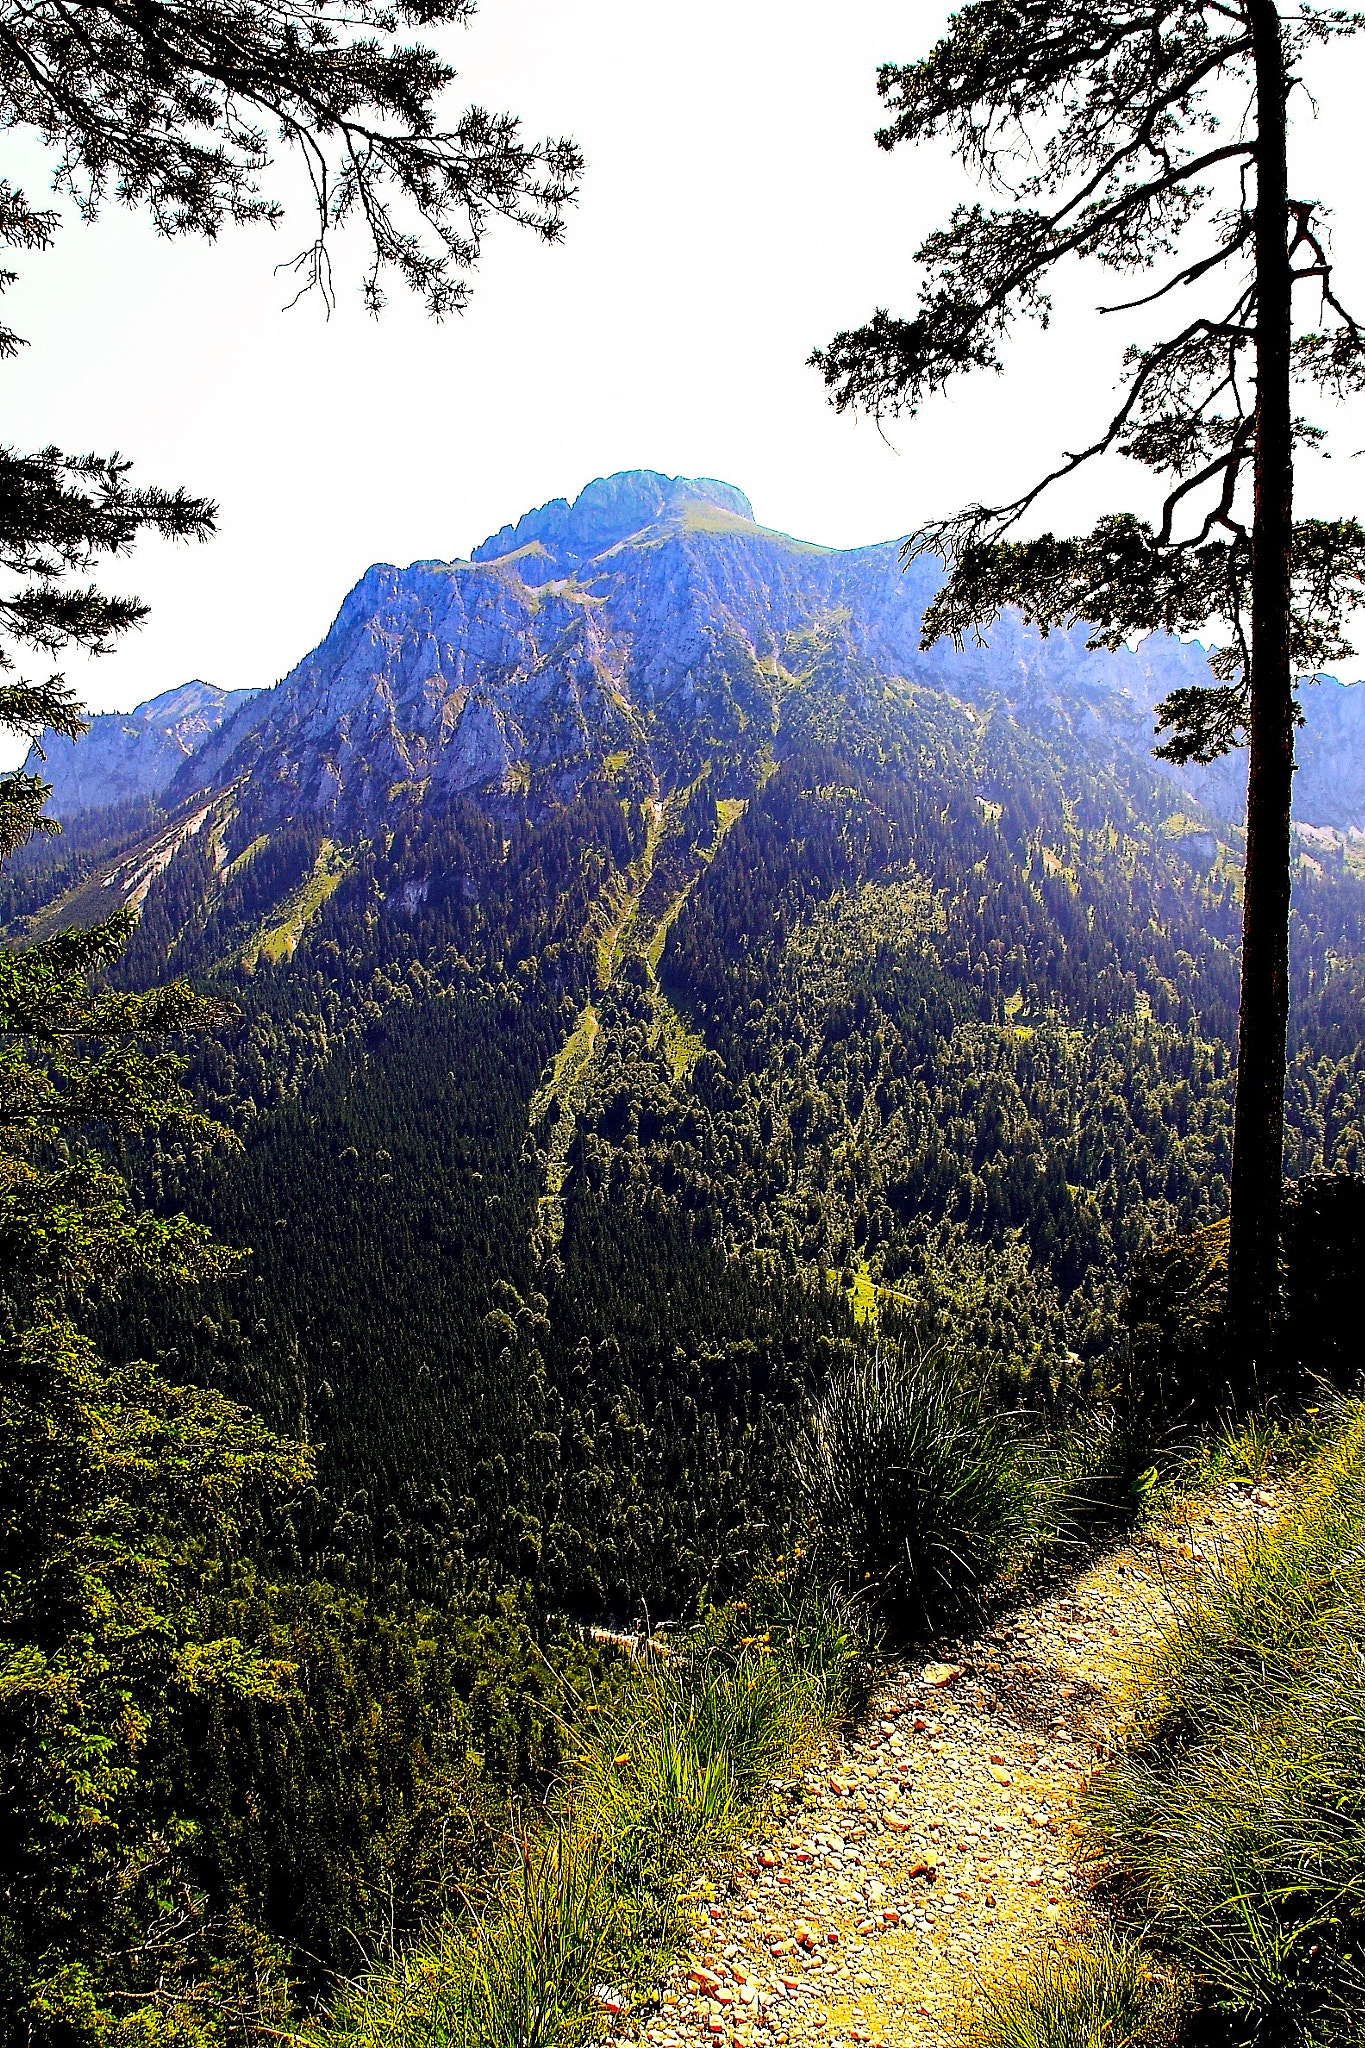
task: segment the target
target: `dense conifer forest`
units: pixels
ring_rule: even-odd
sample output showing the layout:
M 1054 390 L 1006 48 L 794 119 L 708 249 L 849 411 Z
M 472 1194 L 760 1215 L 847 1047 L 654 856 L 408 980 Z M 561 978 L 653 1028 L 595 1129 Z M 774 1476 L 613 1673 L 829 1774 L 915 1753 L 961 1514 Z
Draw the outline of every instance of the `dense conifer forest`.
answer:
M 98 770 L 64 777 L 64 832 L 50 838 L 44 760 L 88 730 L 65 678 L 25 666 L 111 646 L 147 609 L 85 580 L 142 535 L 207 539 L 218 507 L 107 456 L 0 448 L 10 590 L 0 601 L 0 728 L 34 748 L 0 799 L 0 2048 L 582 2048 L 612 2025 L 617 2048 L 659 1990 L 723 1872 L 778 1870 L 762 1831 L 795 1823 L 820 1748 L 896 1664 L 921 1753 L 864 1776 L 837 1851 L 911 1830 L 917 1770 L 974 1691 L 969 1636 L 1077 1558 L 1203 1486 L 1266 1510 L 1227 1569 L 1180 1540 L 1183 1598 L 1116 1753 L 1090 1676 L 1059 1689 L 1051 1732 L 1088 1729 L 1100 1759 L 1066 1803 L 1108 1882 L 1050 2029 L 1011 2027 L 1035 1992 L 1005 1989 L 977 2048 L 1365 2045 L 1365 1427 L 1359 1297 L 1365 1215 L 1365 695 L 1330 681 L 1365 593 L 1365 527 L 1292 514 L 1299 380 L 1340 397 L 1365 390 L 1365 329 L 1338 298 L 1318 204 L 1288 197 L 1287 98 L 1303 60 L 1361 19 L 1240 0 L 1114 15 L 983 0 L 921 66 L 882 65 L 883 143 L 943 141 L 1010 206 L 960 206 L 922 248 L 919 311 L 842 333 L 813 357 L 838 405 L 896 418 L 999 353 L 1056 262 L 1087 253 L 1121 273 L 1184 265 L 1125 312 L 1249 262 L 1226 312 L 1124 356 L 1121 410 L 1025 497 L 877 545 L 836 550 L 763 528 L 734 484 L 629 470 L 527 512 L 462 558 L 370 567 L 318 646 L 268 691 L 186 685 L 101 726 Z M 371 246 L 360 287 L 373 313 L 396 276 L 437 315 L 460 310 L 491 225 L 558 241 L 584 165 L 578 146 L 474 105 L 447 124 L 454 70 L 424 38 L 473 15 L 472 0 L 224 5 L 85 8 L 9 8 L 0 115 L 54 155 L 51 212 L 0 178 L 0 239 L 28 258 L 115 195 L 175 238 L 278 218 L 271 150 L 298 148 L 316 213 L 291 273 L 331 307 L 333 246 Z M 1082 539 L 1022 538 L 1040 489 L 1115 451 L 1171 485 L 1159 527 L 1120 511 Z M 739 2048 L 808 1982 L 743 1975 L 738 1941 L 698 1961 L 697 2037 Z M 940 1849 L 1004 1891 L 984 1824 L 948 1850 L 942 1802 L 903 1885 L 938 1883 Z M 980 1789 L 1020 1796 L 1008 1823 L 1062 1829 L 996 1754 Z M 860 1938 L 906 1926 L 859 1854 Z M 767 1960 L 839 1946 L 848 1929 L 768 1926 Z M 1041 1735 L 1046 1672 L 1014 1658 L 1011 1697 Z M 1297 283 L 1326 331 L 1294 333 Z M 1184 249 L 1208 200 L 1215 247 Z
M 180 975 L 229 1008 L 183 1044 L 191 1097 L 215 1128 L 180 1123 L 118 1141 L 116 1161 L 157 1214 L 188 1213 L 248 1256 L 187 1286 L 136 1277 L 82 1320 L 116 1371 L 147 1358 L 168 1381 L 236 1402 L 303 1451 L 292 1481 L 254 1482 L 194 1574 L 201 1622 L 281 1675 L 234 1695 L 170 1693 L 139 1742 L 136 1881 L 119 1896 L 130 1943 L 108 1996 L 150 1997 L 134 1928 L 179 1911 L 225 2008 L 276 2024 L 381 1942 L 397 1941 L 495 1871 L 519 1802 L 536 1801 L 566 1758 L 567 1702 L 616 1682 L 582 1625 L 689 1624 L 810 1540 L 811 1500 L 800 1447 L 826 1393 L 882 1358 L 946 1346 L 964 1382 L 1043 1444 L 1109 1411 L 1134 1377 L 1125 1292 L 1139 1255 L 1226 1215 L 1237 981 L 1239 835 L 1141 766 L 1050 742 L 1007 713 L 923 688 L 859 688 L 817 668 L 783 698 L 776 743 L 758 762 L 712 748 L 654 796 L 637 756 L 611 755 L 560 803 L 486 803 L 397 792 L 382 816 L 275 814 L 250 790 L 86 814 L 5 872 L 7 929 L 23 942 L 102 913 L 111 877 L 138 892 L 141 914 L 109 985 L 132 992 Z M 1365 1171 L 1365 879 L 1341 852 L 1299 860 L 1294 906 L 1288 1175 Z M 109 1871 L 97 1863 L 63 1923 L 73 1956 L 110 1905 Z M 70 1990 L 52 1996 L 55 2031 L 80 2023 Z

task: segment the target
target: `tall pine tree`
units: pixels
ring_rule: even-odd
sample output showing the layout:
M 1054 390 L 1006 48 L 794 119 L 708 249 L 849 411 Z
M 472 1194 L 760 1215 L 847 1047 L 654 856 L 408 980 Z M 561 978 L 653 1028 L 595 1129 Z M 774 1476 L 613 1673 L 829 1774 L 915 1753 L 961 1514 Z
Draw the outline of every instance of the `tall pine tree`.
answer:
M 839 408 L 862 407 L 883 418 L 911 412 L 963 371 L 1000 367 L 1000 345 L 1020 317 L 1047 320 L 1051 274 L 1072 256 L 1148 278 L 1114 313 L 1184 299 L 1188 311 L 1163 339 L 1126 350 L 1122 401 L 1094 436 L 1008 505 L 974 506 L 937 524 L 914 544 L 941 553 L 950 575 L 924 620 L 924 642 L 982 632 L 1007 604 L 1042 626 L 1087 624 L 1092 646 L 1115 648 L 1136 633 L 1226 625 L 1209 685 L 1175 691 L 1158 709 L 1165 758 L 1205 763 L 1246 740 L 1249 760 L 1241 999 L 1231 1204 L 1230 1294 L 1236 1374 L 1251 1385 L 1272 1344 L 1277 1297 L 1288 983 L 1290 812 L 1297 685 L 1350 653 L 1343 624 L 1365 599 L 1365 530 L 1353 520 L 1293 520 L 1294 450 L 1321 436 L 1294 412 L 1295 382 L 1344 396 L 1365 386 L 1365 332 L 1337 297 L 1319 200 L 1299 197 L 1287 178 L 1288 110 L 1310 50 L 1358 32 L 1362 18 L 1311 1 L 1282 14 L 1271 0 L 1147 0 L 1118 8 L 1037 0 L 974 0 L 923 61 L 883 66 L 878 86 L 894 118 L 877 138 L 885 148 L 942 136 L 1001 204 L 961 205 L 917 253 L 928 274 L 911 318 L 879 312 L 814 355 Z M 1165 481 L 1159 517 L 1109 516 L 1080 538 L 1007 539 L 1050 486 L 1113 450 L 1144 464 Z M 1296 293 L 1312 324 L 1295 325 Z

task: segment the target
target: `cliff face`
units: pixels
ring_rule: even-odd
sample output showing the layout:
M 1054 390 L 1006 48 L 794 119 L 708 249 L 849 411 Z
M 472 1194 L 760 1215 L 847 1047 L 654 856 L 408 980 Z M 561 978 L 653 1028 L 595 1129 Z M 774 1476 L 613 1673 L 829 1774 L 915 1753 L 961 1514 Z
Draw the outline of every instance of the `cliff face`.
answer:
M 249 690 L 225 691 L 198 680 L 160 695 L 129 712 L 100 714 L 91 719 L 89 732 L 78 742 L 50 733 L 44 735 L 41 749 L 31 749 L 24 765 L 26 772 L 40 774 L 53 790 L 48 809 L 58 818 L 74 816 L 79 811 L 134 799 L 159 797 L 182 768 L 233 713 L 258 694 Z
M 555 499 L 482 543 L 470 561 L 372 567 L 350 593 L 326 638 L 278 687 L 237 708 L 226 698 L 173 709 L 186 686 L 65 752 L 57 807 L 163 792 L 170 802 L 247 776 L 264 817 L 312 810 L 359 822 L 405 794 L 445 792 L 534 813 L 572 796 L 609 756 L 640 795 L 668 794 L 709 766 L 718 788 L 744 794 L 762 760 L 778 752 L 793 696 L 820 695 L 832 739 L 842 718 L 900 702 L 917 687 L 945 693 L 989 717 L 1003 711 L 1077 770 L 1159 773 L 1217 818 L 1237 817 L 1245 770 L 1241 756 L 1204 771 L 1152 768 L 1152 707 L 1170 688 L 1208 675 L 1200 648 L 1161 636 L 1114 655 L 1086 650 L 1081 631 L 1043 636 L 1006 616 L 983 647 L 919 649 L 920 616 L 940 577 L 934 561 L 902 566 L 898 541 L 842 552 L 759 528 L 744 495 L 726 483 L 637 472 L 597 480 L 572 503 Z M 1365 827 L 1365 690 L 1328 683 L 1307 690 L 1295 810 L 1304 824 Z

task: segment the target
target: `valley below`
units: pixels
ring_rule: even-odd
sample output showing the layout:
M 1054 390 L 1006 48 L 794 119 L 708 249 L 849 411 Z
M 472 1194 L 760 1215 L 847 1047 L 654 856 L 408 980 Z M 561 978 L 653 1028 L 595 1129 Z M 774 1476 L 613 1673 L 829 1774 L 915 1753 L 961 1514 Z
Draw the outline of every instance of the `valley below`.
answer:
M 11 932 L 89 921 L 126 902 L 141 918 L 118 975 L 131 989 L 182 974 L 234 1006 L 231 1025 L 190 1056 L 195 1095 L 245 1146 L 212 1164 L 161 1143 L 137 1167 L 152 1199 L 203 1214 L 254 1257 L 210 1307 L 166 1298 L 121 1325 L 318 1437 L 321 1483 L 306 1543 L 423 1585 L 494 1559 L 579 1613 L 663 1612 L 735 1577 L 757 1502 L 781 1498 L 781 1441 L 821 1370 L 848 1340 L 850 1302 L 910 1301 L 1014 1390 L 1085 1395 L 1112 1346 L 1127 1261 L 1144 1242 L 1211 1223 L 1226 1207 L 1240 906 L 1235 769 L 1171 771 L 1149 757 L 1154 698 L 1204 666 L 1200 649 L 1158 638 L 1114 656 L 1004 620 L 986 647 L 918 649 L 933 564 L 902 565 L 897 543 L 840 554 L 759 529 L 733 486 L 629 472 L 521 519 L 460 563 L 368 571 L 325 640 L 272 692 L 168 699 L 169 738 L 151 712 L 79 743 L 109 780 L 64 790 L 62 752 L 48 766 L 67 832 L 8 879 Z M 1300 781 L 1288 1173 L 1365 1166 L 1365 808 L 1352 693 L 1326 684 L 1324 746 L 1312 692 Z
M 936 566 L 887 544 L 840 552 L 762 529 L 733 485 L 631 471 L 524 515 L 460 561 L 369 568 L 322 642 L 270 691 L 192 684 L 35 755 L 65 829 L 7 864 L 0 918 L 17 949 L 136 911 L 98 982 L 110 1004 L 179 982 L 215 1003 L 212 1026 L 171 1039 L 196 1116 L 69 1149 L 120 1169 L 159 1230 L 184 1213 L 242 1257 L 89 1289 L 77 1333 L 110 1363 L 112 1432 L 140 1372 L 164 1376 L 163 1404 L 212 1399 L 293 1447 L 286 1484 L 239 1454 L 231 1525 L 183 1542 L 208 1653 L 138 1735 L 160 1806 L 122 1892 L 119 1997 L 166 2018 L 168 2048 L 212 2048 L 245 2032 L 368 2048 L 580 2041 L 604 2027 L 666 2047 L 776 2015 L 754 2039 L 937 2042 L 950 2038 L 949 1980 L 999 1945 L 1088 1924 L 1051 1840 L 1036 1882 L 979 1844 L 1053 1739 L 985 1700 L 990 1602 L 1026 1565 L 1055 1574 L 1027 1621 L 1155 1636 L 1134 1528 L 1193 1440 L 1133 1396 L 1152 1343 L 1131 1315 L 1133 1276 L 1177 1236 L 1216 1262 L 1228 1200 L 1244 843 L 1238 761 L 1178 770 L 1151 757 L 1156 702 L 1208 673 L 1205 650 L 1161 635 L 1114 655 L 1004 616 L 982 646 L 919 645 Z M 1315 1199 L 1365 1172 L 1365 689 L 1306 687 L 1295 812 L 1286 1173 Z M 755 1927 L 791 1942 L 799 1903 L 838 1958 L 933 1940 L 937 1962 L 840 1984 L 833 2004 L 748 1957 Z M 1115 1731 L 1100 1679 L 1065 1636 L 1036 1655 L 1078 1751 Z M 898 1500 L 918 1533 L 833 1557 L 842 1481 L 830 1461 L 848 1429 L 866 1504 Z M 842 1817 L 908 1728 L 940 1807 Z M 857 1420 L 887 1401 L 932 1471 L 920 1495 Z M 541 2036 L 534 1965 L 576 1913 L 558 2020 Z M 172 1920 L 185 1912 L 184 1982 L 127 1931 Z M 800 1831 L 763 1832 L 763 1800 L 802 1779 L 810 1793 Z M 981 1868 L 928 1917 L 921 1896 L 932 1856 Z M 509 2011 L 502 1927 L 532 2012 L 500 2035 L 488 2012 Z M 963 1667 L 931 1700 L 925 1658 Z M 196 1998 L 247 2018 L 189 2025 Z M 1250 1487 L 1216 1512 L 1257 1524 Z M 1058 1555 L 1090 1559 L 1063 1596 Z M 102 1864 L 95 1920 L 118 1888 Z

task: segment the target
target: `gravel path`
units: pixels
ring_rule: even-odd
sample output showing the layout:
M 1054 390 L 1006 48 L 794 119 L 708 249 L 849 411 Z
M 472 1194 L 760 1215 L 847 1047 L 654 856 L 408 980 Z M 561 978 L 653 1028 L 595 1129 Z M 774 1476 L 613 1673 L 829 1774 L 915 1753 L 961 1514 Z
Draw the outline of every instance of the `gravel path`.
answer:
M 1277 1511 L 1274 1489 L 1231 1488 L 1213 1498 L 1189 1503 L 1170 1521 L 1090 1564 L 1050 1596 L 998 1619 L 978 1638 L 943 1649 L 938 1663 L 915 1663 L 891 1676 L 862 1720 L 843 1731 L 765 1839 L 748 1843 L 688 1954 L 665 1981 L 660 2006 L 616 2036 L 658 2048 L 766 2048 L 775 2043 L 885 2044 L 885 2048 L 947 2048 L 958 2040 L 963 2001 L 978 1974 L 1011 1957 L 1023 1958 L 1059 1928 L 1083 1929 L 1090 1909 L 1073 1868 L 1076 1794 L 1113 1745 L 1125 1666 L 1160 1631 L 1172 1597 Z

